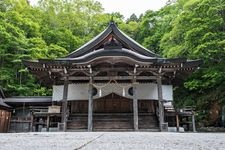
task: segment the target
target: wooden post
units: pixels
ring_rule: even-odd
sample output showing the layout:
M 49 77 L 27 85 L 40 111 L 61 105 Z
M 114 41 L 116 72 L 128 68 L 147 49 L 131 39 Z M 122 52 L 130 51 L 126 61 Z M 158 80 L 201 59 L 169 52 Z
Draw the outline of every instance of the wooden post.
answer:
M 190 130 L 189 118 L 190 117 L 186 116 L 187 127 L 187 131 L 191 131 Z
M 225 106 L 222 106 L 222 126 L 225 127 Z
M 46 131 L 49 132 L 50 119 L 50 116 L 48 114 L 47 117 L 46 124 L 47 128 L 46 126 Z
M 33 128 L 34 118 L 33 112 L 33 108 L 32 106 L 31 119 L 30 128 L 30 132 L 33 132 Z
M 158 95 L 158 100 L 159 114 L 159 121 L 160 131 L 164 130 L 163 129 L 162 127 L 164 122 L 164 111 L 163 100 L 162 85 L 162 76 L 160 75 L 157 76 L 157 81 Z
M 68 77 L 65 77 L 64 82 L 63 96 L 62 103 L 62 120 L 60 121 L 64 124 L 63 128 L 64 133 L 65 132 L 67 127 L 67 104 L 68 90 Z
M 135 131 L 138 131 L 138 103 L 137 94 L 136 79 L 134 76 L 133 87 L 133 114 L 134 128 Z
M 93 79 L 94 78 L 90 77 L 89 88 L 88 92 L 89 96 L 88 105 L 88 131 L 92 131 L 93 129 L 93 92 L 92 94 L 93 88 Z
M 195 120 L 195 116 L 193 112 L 192 117 L 192 122 L 193 132 L 196 132 Z
M 176 122 L 177 132 L 179 132 L 179 125 L 180 127 L 179 122 L 179 116 L 176 112 Z
M 9 113 L 9 117 L 8 124 L 7 132 L 8 132 L 10 128 L 10 124 L 11 116 L 12 115 L 10 111 Z

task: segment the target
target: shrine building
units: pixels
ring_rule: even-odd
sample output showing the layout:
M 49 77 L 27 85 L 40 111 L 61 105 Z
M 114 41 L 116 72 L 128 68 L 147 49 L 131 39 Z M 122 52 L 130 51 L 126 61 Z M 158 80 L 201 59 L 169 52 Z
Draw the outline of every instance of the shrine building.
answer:
M 145 48 L 121 31 L 114 22 L 111 22 L 105 30 L 90 41 L 66 56 L 66 57 L 54 59 L 25 60 L 23 63 L 32 74 L 36 76 L 39 81 L 44 85 L 53 88 L 51 103 L 61 109 L 57 112 L 46 112 L 47 120 L 47 126 L 54 122 L 59 122 L 58 126 L 64 131 L 73 131 L 80 130 L 95 131 L 116 130 L 135 131 L 150 130 L 163 131 L 168 125 L 165 119 L 165 108 L 167 104 L 171 105 L 173 98 L 173 86 L 182 83 L 185 78 L 199 67 L 201 61 L 197 60 L 188 60 L 185 58 L 164 58 Z M 34 113 L 33 120 L 38 117 L 38 113 Z M 51 119 L 55 115 L 60 119 Z

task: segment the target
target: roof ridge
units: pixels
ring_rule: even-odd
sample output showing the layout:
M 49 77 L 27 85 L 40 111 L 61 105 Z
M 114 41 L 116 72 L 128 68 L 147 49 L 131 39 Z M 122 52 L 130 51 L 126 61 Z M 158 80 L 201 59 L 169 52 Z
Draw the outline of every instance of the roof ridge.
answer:
M 88 42 L 77 49 L 66 56 L 66 58 L 71 58 L 78 57 L 87 53 L 90 51 L 94 50 L 98 44 L 104 41 L 109 35 L 113 33 L 120 41 L 125 42 L 120 44 L 123 44 L 128 45 L 131 50 L 136 51 L 136 52 L 146 56 L 155 57 L 160 57 L 160 56 L 151 51 L 144 47 L 133 39 L 127 35 L 117 27 L 116 23 L 114 21 L 110 21 L 108 27 L 103 31 L 95 37 L 93 38 Z

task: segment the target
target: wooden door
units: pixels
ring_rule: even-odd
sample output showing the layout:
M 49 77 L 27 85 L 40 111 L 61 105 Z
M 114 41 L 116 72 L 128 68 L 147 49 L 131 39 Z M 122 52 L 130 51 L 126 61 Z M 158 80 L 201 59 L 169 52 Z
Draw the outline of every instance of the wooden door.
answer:
M 122 97 L 113 93 L 105 97 L 98 99 L 94 100 L 94 112 L 97 113 L 132 113 L 132 100 L 127 98 Z
M 87 113 L 88 111 L 88 101 L 86 100 L 81 100 L 79 101 L 71 101 L 70 104 L 69 108 L 70 106 L 70 113 Z

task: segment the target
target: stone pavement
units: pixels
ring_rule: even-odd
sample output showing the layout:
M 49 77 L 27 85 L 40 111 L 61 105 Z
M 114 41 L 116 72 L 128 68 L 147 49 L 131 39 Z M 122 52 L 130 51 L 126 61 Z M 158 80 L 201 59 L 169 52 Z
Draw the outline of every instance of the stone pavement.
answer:
M 14 133 L 0 134 L 0 150 L 151 150 L 203 150 L 225 150 L 225 133 L 179 133 L 157 132 L 70 132 L 40 133 L 36 133 Z

